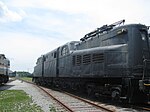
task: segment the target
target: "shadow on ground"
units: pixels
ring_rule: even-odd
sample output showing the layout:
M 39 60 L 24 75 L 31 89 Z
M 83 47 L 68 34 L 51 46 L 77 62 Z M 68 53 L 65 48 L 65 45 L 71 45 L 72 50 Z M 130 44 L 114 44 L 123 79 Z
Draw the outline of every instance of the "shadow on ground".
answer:
M 7 90 L 15 85 L 0 85 L 0 91 Z

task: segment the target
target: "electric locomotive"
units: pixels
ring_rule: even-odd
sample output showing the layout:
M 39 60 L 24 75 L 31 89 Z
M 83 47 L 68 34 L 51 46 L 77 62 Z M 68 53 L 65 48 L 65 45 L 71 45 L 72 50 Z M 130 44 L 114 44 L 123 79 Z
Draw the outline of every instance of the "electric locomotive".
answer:
M 0 54 L 0 84 L 7 83 L 9 79 L 9 75 L 8 77 L 9 73 L 10 61 L 6 58 L 4 54 Z
M 148 36 L 148 30 L 147 26 L 140 24 L 132 24 L 124 25 L 125 19 L 117 22 L 110 25 L 105 25 L 87 34 L 82 38 L 78 41 L 69 42 L 57 48 L 50 52 L 39 57 L 34 68 L 33 78 L 33 82 L 42 85 L 58 86 L 61 88 L 72 89 L 76 91 L 82 90 L 86 92 L 89 96 L 91 95 L 108 96 L 115 100 L 120 101 L 120 100 L 129 102 L 130 103 L 139 103 L 148 102 L 150 95 L 150 52 Z

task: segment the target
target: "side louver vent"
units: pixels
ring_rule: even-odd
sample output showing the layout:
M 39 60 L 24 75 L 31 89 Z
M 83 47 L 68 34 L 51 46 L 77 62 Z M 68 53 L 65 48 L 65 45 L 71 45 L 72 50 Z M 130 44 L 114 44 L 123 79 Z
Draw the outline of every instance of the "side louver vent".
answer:
M 100 63 L 104 62 L 104 54 L 100 53 L 98 54 L 93 54 L 92 59 L 93 62 L 96 63 Z
M 83 55 L 83 64 L 89 64 L 91 61 L 91 55 L 89 54 L 85 54 L 87 55 Z
M 104 61 L 104 54 L 102 53 L 96 53 L 94 54 L 89 54 L 81 55 L 77 55 L 72 57 L 72 63 L 74 66 L 87 65 L 93 63 L 103 63 Z

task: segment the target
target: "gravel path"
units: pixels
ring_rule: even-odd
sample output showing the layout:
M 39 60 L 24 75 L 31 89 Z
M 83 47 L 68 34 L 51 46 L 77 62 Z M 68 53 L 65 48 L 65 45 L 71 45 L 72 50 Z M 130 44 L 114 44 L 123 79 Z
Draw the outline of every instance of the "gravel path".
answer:
M 39 107 L 40 105 L 41 109 L 45 112 L 49 112 L 50 111 L 50 107 L 53 105 L 51 99 L 46 95 L 48 94 L 46 94 L 38 88 L 37 88 L 32 85 L 25 82 L 23 82 L 19 80 L 16 80 L 8 83 L 4 86 L 0 87 L 0 90 L 23 90 L 32 97 L 33 103 L 36 103 Z

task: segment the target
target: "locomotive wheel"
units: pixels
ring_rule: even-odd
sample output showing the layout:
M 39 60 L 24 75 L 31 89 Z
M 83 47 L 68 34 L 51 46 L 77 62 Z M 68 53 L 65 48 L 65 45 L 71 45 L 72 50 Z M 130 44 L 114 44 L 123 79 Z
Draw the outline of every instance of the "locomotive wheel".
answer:
M 93 88 L 89 88 L 91 87 L 87 88 L 87 94 L 89 97 L 93 97 L 94 95 L 94 93 Z
M 92 94 L 92 89 L 90 88 L 88 88 L 87 91 L 88 96 L 91 96 Z
M 111 94 L 112 100 L 115 101 L 119 101 L 120 99 L 120 92 L 117 90 L 113 90 Z

